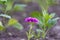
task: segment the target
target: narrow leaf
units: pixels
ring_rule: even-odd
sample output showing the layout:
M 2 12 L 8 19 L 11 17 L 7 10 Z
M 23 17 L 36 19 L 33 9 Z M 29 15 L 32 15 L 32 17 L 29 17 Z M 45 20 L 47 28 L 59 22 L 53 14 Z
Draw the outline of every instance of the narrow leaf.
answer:
M 0 16 L 11 19 L 11 16 L 4 14 L 0 14 Z
M 36 29 L 37 32 L 42 32 L 44 31 L 40 29 Z
M 0 22 L 0 31 L 1 31 L 5 29 L 1 21 Z

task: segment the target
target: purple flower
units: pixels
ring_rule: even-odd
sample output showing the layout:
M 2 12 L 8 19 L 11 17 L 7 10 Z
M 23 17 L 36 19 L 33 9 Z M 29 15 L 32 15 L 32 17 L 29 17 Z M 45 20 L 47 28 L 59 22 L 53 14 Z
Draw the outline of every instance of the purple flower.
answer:
M 38 23 L 40 21 L 36 18 L 30 17 L 26 17 L 28 18 L 25 18 L 25 22 L 29 22 Z

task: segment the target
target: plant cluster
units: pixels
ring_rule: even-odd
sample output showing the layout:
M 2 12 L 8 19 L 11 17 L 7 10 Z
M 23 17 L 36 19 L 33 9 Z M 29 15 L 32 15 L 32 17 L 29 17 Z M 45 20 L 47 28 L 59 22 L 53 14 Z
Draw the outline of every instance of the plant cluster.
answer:
M 49 30 L 56 24 L 58 19 L 60 19 L 59 17 L 54 17 L 57 15 L 54 13 L 50 13 L 50 15 L 48 11 L 49 5 L 50 7 L 53 3 L 54 5 L 54 0 L 39 0 L 38 2 L 40 5 L 42 12 L 40 12 L 36 11 L 32 12 L 31 16 L 37 18 L 39 20 L 38 24 L 40 28 L 35 30 L 37 31 L 37 35 L 35 32 L 34 35 L 35 39 L 39 39 L 40 38 L 44 39 L 46 36 Z M 32 35 L 33 35 L 33 34 L 32 33 Z
M 1 14 L 0 12 L 0 17 L 2 17 L 2 21 L 0 21 L 0 31 L 5 30 L 7 27 L 12 26 L 20 30 L 24 29 L 23 28 L 23 26 L 15 19 L 11 16 L 12 13 L 10 12 L 15 11 L 23 11 L 25 9 L 23 8 L 27 6 L 24 4 L 18 4 L 18 3 L 14 5 L 14 0 L 0 0 L 0 6 L 1 4 L 0 8 Z
M 30 26 L 28 33 L 27 31 L 26 33 L 28 40 L 29 40 L 34 37 L 36 39 L 43 38 L 44 39 L 45 38 L 47 33 L 50 29 L 52 26 L 56 24 L 58 19 L 59 19 L 59 17 L 55 18 L 55 13 L 50 13 L 49 15 L 48 9 L 51 4 L 53 4 L 53 1 L 51 0 L 38 0 L 40 1 L 37 0 L 40 5 L 42 12 L 41 13 L 36 11 L 34 12 L 32 12 L 31 17 L 29 17 L 25 18 L 25 22 L 26 22 L 31 25 Z M 0 21 L 0 31 L 4 30 L 5 29 L 10 26 L 14 26 L 16 28 L 20 30 L 23 29 L 23 26 L 15 19 L 10 16 L 12 15 L 9 15 L 10 12 L 14 10 L 16 11 L 20 11 L 25 9 L 23 8 L 27 6 L 23 4 L 15 4 L 13 7 L 14 1 L 12 0 L 0 0 L 0 5 L 2 5 L 2 7 L 0 7 L 0 9 L 2 12 L 1 14 L 0 12 L 0 17 L 4 18 L 2 19 L 4 20 Z M 37 31 L 37 34 L 35 33 L 36 32 L 31 29 L 34 27 L 34 24 L 38 24 L 40 28 L 35 30 Z M 8 22 L 5 21 L 8 19 Z

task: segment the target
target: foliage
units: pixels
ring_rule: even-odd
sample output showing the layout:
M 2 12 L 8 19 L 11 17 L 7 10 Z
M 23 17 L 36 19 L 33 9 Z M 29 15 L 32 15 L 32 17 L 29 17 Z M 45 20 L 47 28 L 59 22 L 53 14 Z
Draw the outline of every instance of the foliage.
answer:
M 8 26 L 13 26 L 18 29 L 21 30 L 23 29 L 23 26 L 15 19 L 10 19 L 8 22 Z
M 26 32 L 28 40 L 30 40 L 33 36 L 33 32 L 32 28 L 33 28 L 32 24 L 30 22 L 30 27 L 28 32 Z
M 41 7 L 42 11 L 41 13 L 37 11 L 32 12 L 32 14 L 31 14 L 32 17 L 36 17 L 37 19 L 39 19 L 39 23 L 38 24 L 40 28 L 40 29 L 38 29 L 39 31 L 37 31 L 38 33 L 34 35 L 35 36 L 35 38 L 39 38 L 42 37 L 43 39 L 46 37 L 46 35 L 49 30 L 52 26 L 56 24 L 58 19 L 60 19 L 59 17 L 57 17 L 55 18 L 55 16 L 56 14 L 55 13 L 50 13 L 50 14 L 48 13 L 48 9 L 50 5 L 55 4 L 53 3 L 53 0 L 40 0 L 38 2 L 40 4 L 40 7 Z M 42 33 L 41 36 L 37 36 L 40 35 L 40 33 Z M 40 31 L 40 30 L 42 30 Z M 42 32 L 41 32 L 42 31 Z
M 16 11 L 24 11 L 24 8 L 28 5 L 22 4 L 15 4 L 14 9 Z
M 38 3 L 42 9 L 42 10 L 46 9 L 44 10 L 48 10 L 49 6 L 50 6 L 52 5 L 57 3 L 55 1 L 57 0 L 38 0 Z
M 33 12 L 32 15 L 32 17 L 37 17 L 35 18 L 39 19 L 39 23 L 38 23 L 43 32 L 41 32 L 45 34 L 52 26 L 56 24 L 58 19 L 59 19 L 59 17 L 55 18 L 54 19 L 55 13 L 48 14 L 46 11 L 43 11 L 42 16 L 41 13 L 37 12 Z
M 13 0 L 7 0 L 6 4 L 5 2 L 6 8 L 5 12 L 6 11 L 8 11 L 12 9 L 14 1 L 13 3 Z
M 5 28 L 0 20 L 0 29 L 1 31 L 5 29 Z
M 11 19 L 11 16 L 4 14 L 0 14 L 0 17 L 8 18 Z
M 2 30 L 3 28 L 6 29 L 6 27 L 8 27 L 8 26 L 12 26 L 20 30 L 22 30 L 23 29 L 23 26 L 17 20 L 11 17 L 11 15 L 8 15 L 9 12 L 11 14 L 10 12 L 14 10 L 14 11 L 23 11 L 25 6 L 26 7 L 26 4 L 16 4 L 14 5 L 14 0 L 0 0 L 0 4 L 2 7 L 0 7 L 0 9 L 3 13 L 0 14 L 0 17 L 3 17 L 3 21 L 0 22 L 0 30 Z M 5 21 L 8 19 L 8 22 Z M 14 6 L 13 6 L 14 5 Z M 3 26 L 2 26 L 3 25 Z

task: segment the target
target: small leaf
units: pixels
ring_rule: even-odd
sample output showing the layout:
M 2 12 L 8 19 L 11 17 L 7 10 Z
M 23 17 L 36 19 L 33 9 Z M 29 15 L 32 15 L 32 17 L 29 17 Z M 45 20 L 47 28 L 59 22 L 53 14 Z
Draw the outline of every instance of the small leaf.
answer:
M 28 32 L 26 32 L 27 37 L 28 36 Z
M 52 19 L 55 20 L 57 21 L 59 19 L 60 19 L 59 17 Z
M 48 26 L 51 26 L 56 24 L 58 19 L 60 19 L 58 16 L 57 18 L 51 19 L 48 21 Z
M 44 24 L 43 20 L 39 20 L 39 23 L 38 24 L 40 28 L 42 28 Z
M 40 29 L 36 29 L 36 31 L 40 33 L 41 32 L 42 32 L 44 31 Z
M 9 27 L 11 25 L 13 25 L 17 23 L 17 20 L 15 19 L 10 19 L 8 22 Z
M 3 26 L 2 22 L 0 20 L 0 26 Z
M 7 3 L 7 0 L 0 0 L 1 1 L 6 1 Z
M 25 4 L 15 4 L 14 9 L 16 11 L 20 11 L 24 10 L 27 5 Z
M 0 14 L 0 16 L 11 19 L 11 16 L 4 14 Z
M 49 14 L 45 11 L 47 10 L 43 10 L 43 17 L 46 22 L 50 19 Z
M 52 18 L 55 16 L 55 13 L 51 13 L 49 17 Z
M 0 23 L 0 31 L 4 30 L 5 29 L 4 26 L 3 27 L 1 20 Z
M 18 29 L 21 30 L 23 29 L 23 26 L 15 19 L 10 19 L 8 22 L 8 26 L 13 26 Z
M 7 11 L 11 10 L 13 5 L 13 1 L 12 0 L 8 0 L 6 3 L 6 11 Z

